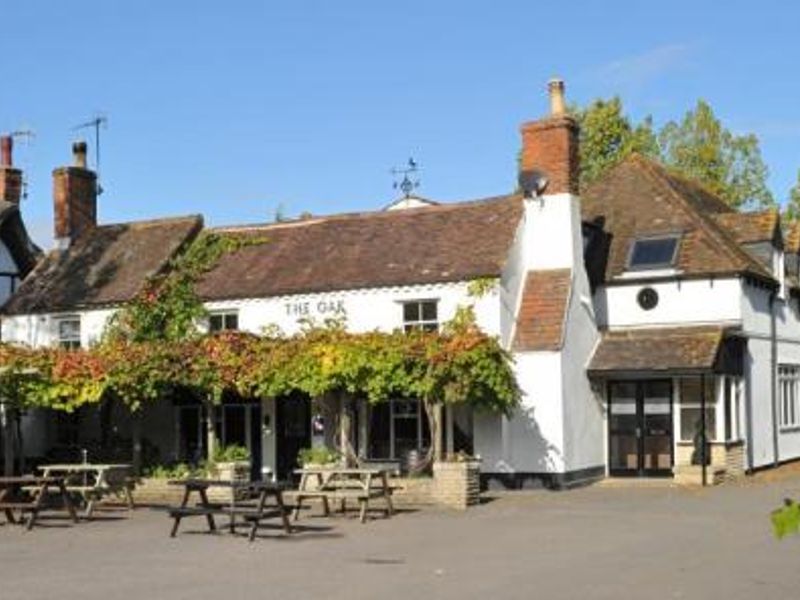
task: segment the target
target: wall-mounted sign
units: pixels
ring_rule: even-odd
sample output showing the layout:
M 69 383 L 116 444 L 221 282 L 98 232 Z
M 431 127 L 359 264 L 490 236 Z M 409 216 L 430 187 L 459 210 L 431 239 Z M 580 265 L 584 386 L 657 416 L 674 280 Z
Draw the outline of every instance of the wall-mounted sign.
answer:
M 317 316 L 324 317 L 344 316 L 346 311 L 343 299 L 336 299 L 324 300 L 316 301 L 292 302 L 285 304 L 286 315 L 299 318 L 306 317 L 313 317 Z

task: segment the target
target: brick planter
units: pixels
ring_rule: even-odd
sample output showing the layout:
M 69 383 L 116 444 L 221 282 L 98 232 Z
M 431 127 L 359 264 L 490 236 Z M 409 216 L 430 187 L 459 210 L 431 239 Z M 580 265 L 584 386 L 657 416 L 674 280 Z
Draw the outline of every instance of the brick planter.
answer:
M 480 461 L 474 460 L 453 462 L 438 462 L 433 465 L 433 478 L 432 495 L 435 503 L 445 507 L 464 510 L 473 505 L 478 504 L 480 491 Z
M 178 505 L 182 500 L 184 491 L 182 487 L 168 484 L 169 479 L 159 478 L 143 478 L 138 481 L 133 492 L 134 502 L 138 505 Z
M 432 477 L 423 477 L 399 478 L 389 478 L 389 484 L 393 490 L 392 499 L 395 504 L 402 507 L 419 507 L 430 506 L 434 504 L 435 500 L 433 496 L 434 480 Z
M 673 468 L 675 484 L 683 486 L 702 486 L 702 465 L 677 465 Z M 706 475 L 707 477 L 707 485 L 717 485 L 722 483 L 726 477 L 726 471 L 724 466 L 714 465 L 707 465 Z
M 139 504 L 166 505 L 178 505 L 183 499 L 184 487 L 169 484 L 170 479 L 164 478 L 143 478 L 138 480 L 133 493 L 135 503 Z M 210 479 L 246 481 L 250 480 L 250 466 L 248 462 L 237 462 L 233 463 L 220 463 L 216 464 L 213 472 L 208 475 Z M 212 487 L 207 491 L 209 500 L 213 502 L 229 502 L 231 498 L 231 489 Z M 198 499 L 193 496 L 190 501 L 194 502 Z
M 214 465 L 210 477 L 214 479 L 225 481 L 234 481 L 245 482 L 250 480 L 250 462 L 242 461 L 240 462 L 218 463 Z M 207 492 L 210 501 L 215 502 L 230 502 L 232 490 L 219 487 L 210 487 Z

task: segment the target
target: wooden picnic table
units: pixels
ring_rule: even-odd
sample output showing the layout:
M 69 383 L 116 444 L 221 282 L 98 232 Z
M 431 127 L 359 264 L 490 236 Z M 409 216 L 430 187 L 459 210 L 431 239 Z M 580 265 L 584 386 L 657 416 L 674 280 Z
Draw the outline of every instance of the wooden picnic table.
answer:
M 387 469 L 378 468 L 304 467 L 293 472 L 300 475 L 298 490 L 294 492 L 295 501 L 294 520 L 298 520 L 303 500 L 308 499 L 320 499 L 326 516 L 330 514 L 329 501 L 339 501 L 343 512 L 346 508 L 346 500 L 351 499 L 358 501 L 360 510 L 360 522 L 365 523 L 370 499 L 383 498 L 386 505 L 385 510 L 387 517 L 394 515 L 394 510 L 391 495 L 392 491 L 388 483 Z M 311 484 L 315 479 L 316 485 Z
M 132 466 L 127 464 L 62 463 L 64 464 L 47 464 L 39 467 L 44 477 L 56 476 L 65 478 L 67 491 L 82 498 L 86 507 L 84 514 L 85 518 L 91 518 L 96 502 L 108 495 L 124 496 L 128 507 L 131 511 L 135 507 L 131 491 L 131 480 Z
M 27 530 L 32 529 L 40 512 L 48 508 L 46 501 L 51 494 L 56 493 L 61 497 L 63 508 L 67 511 L 73 522 L 78 523 L 78 517 L 68 493 L 63 477 L 44 477 L 23 476 L 19 477 L 0 477 L 0 508 L 5 514 L 7 520 L 11 523 L 17 523 L 13 510 L 18 510 L 21 514 L 27 511 L 31 513 L 27 523 Z M 21 524 L 24 519 L 20 519 Z
M 170 508 L 169 513 L 174 520 L 171 537 L 176 536 L 182 517 L 205 516 L 210 533 L 216 531 L 214 514 L 227 514 L 229 518 L 229 528 L 231 533 L 235 533 L 236 517 L 240 516 L 251 523 L 249 540 L 253 541 L 262 520 L 277 516 L 281 517 L 284 530 L 288 535 L 292 532 L 282 494 L 283 486 L 270 482 L 255 482 L 190 478 L 183 480 L 172 480 L 168 484 L 185 487 L 183 498 L 180 506 Z M 207 491 L 211 486 L 231 489 L 230 502 L 223 504 L 209 502 Z M 237 498 L 241 496 L 243 491 L 252 496 L 258 496 L 254 506 L 251 502 L 237 502 Z M 199 495 L 199 502 L 189 507 L 189 500 L 192 493 Z M 267 506 L 267 499 L 274 496 L 276 507 Z

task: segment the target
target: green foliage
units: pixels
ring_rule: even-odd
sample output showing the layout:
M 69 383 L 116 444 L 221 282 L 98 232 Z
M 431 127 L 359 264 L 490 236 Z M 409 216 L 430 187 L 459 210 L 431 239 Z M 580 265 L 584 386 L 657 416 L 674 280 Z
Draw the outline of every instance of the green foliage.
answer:
M 194 477 L 203 478 L 208 476 L 208 472 L 205 466 L 201 465 L 196 467 L 185 463 L 178 463 L 171 465 L 157 465 L 146 467 L 143 471 L 142 476 L 146 478 L 163 479 L 185 479 Z
M 195 289 L 196 282 L 217 263 L 223 255 L 236 251 L 246 246 L 263 243 L 265 239 L 244 236 L 222 235 L 210 232 L 202 232 L 189 246 L 186 250 L 176 256 L 162 274 L 150 279 L 139 294 L 123 308 L 115 313 L 110 320 L 105 332 L 106 341 L 142 342 L 160 340 L 172 341 L 189 339 L 198 336 L 197 321 L 207 315 L 204 306 Z
M 774 205 L 774 200 L 766 184 L 768 169 L 761 156 L 758 140 L 754 134 L 736 135 L 723 126 L 708 103 L 700 99 L 694 110 L 688 111 L 680 122 L 671 121 L 664 126 L 658 136 L 665 163 L 687 177 L 698 180 L 734 207 L 765 207 Z
M 678 122 L 670 120 L 657 133 L 649 116 L 635 124 L 624 114 L 622 104 L 618 96 L 608 100 L 596 100 L 587 107 L 571 110 L 581 126 L 581 185 L 591 183 L 632 153 L 638 153 L 662 161 L 666 166 L 685 177 L 698 180 L 732 206 L 737 208 L 766 207 L 774 205 L 774 199 L 767 186 L 768 169 L 761 156 L 758 139 L 755 135 L 736 135 L 723 126 L 708 103 L 702 100 Z
M 645 118 L 641 123 L 634 126 L 628 116 L 623 113 L 622 102 L 618 96 L 607 100 L 597 99 L 584 109 L 573 109 L 572 111 L 580 126 L 581 176 L 581 185 L 589 184 L 609 169 L 634 152 L 655 158 L 661 157 L 658 142 L 650 117 Z
M 788 202 L 785 208 L 784 215 L 787 221 L 793 221 L 800 220 L 800 171 L 798 172 L 797 180 L 794 186 L 790 189 Z
M 301 449 L 298 453 L 298 466 L 317 465 L 324 465 L 338 463 L 341 459 L 340 453 L 326 447 L 312 447 Z
M 250 460 L 250 454 L 246 447 L 235 445 L 221 446 L 216 446 L 213 453 L 212 462 L 214 463 L 247 462 Z
M 472 307 L 465 307 L 439 332 L 348 333 L 340 320 L 321 325 L 308 324 L 294 336 L 262 337 L 240 332 L 223 332 L 188 340 L 110 341 L 88 350 L 29 349 L 0 343 L 0 388 L 18 406 L 44 406 L 68 411 L 86 403 L 99 402 L 105 394 L 112 394 L 133 410 L 159 398 L 178 386 L 196 391 L 199 397 L 219 401 L 227 389 L 248 397 L 280 397 L 299 392 L 314 398 L 347 395 L 378 403 L 394 396 L 421 398 L 427 407 L 443 403 L 467 403 L 477 408 L 510 412 L 520 399 L 510 356 L 495 337 L 487 336 L 477 327 Z
M 800 504 L 794 501 L 787 499 L 783 507 L 772 512 L 771 519 L 774 534 L 779 540 L 787 535 L 800 533 Z
M 499 280 L 497 277 L 482 277 L 474 279 L 468 283 L 467 290 L 468 296 L 472 298 L 478 299 L 486 296 L 490 293 L 497 287 Z

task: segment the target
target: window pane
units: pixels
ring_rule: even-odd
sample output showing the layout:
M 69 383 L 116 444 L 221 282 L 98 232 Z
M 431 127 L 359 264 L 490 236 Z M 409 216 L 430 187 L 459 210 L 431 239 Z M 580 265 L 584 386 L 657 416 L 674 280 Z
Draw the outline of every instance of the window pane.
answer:
M 433 321 L 437 320 L 437 302 L 425 302 L 421 303 L 422 311 L 422 320 L 429 321 Z
M 695 435 L 701 430 L 701 409 L 698 407 L 683 407 L 680 414 L 681 430 L 681 440 L 690 442 L 694 440 Z M 716 428 L 715 415 L 715 411 L 713 407 L 706 407 L 706 437 L 707 441 L 714 441 Z
M 778 374 L 779 380 L 778 384 L 780 413 L 779 420 L 781 427 L 796 427 L 800 422 L 800 411 L 798 405 L 800 398 L 798 395 L 798 385 L 800 385 L 800 368 L 794 365 L 780 365 L 778 369 Z
M 418 302 L 411 302 L 403 304 L 403 308 L 404 312 L 403 315 L 404 321 L 408 322 L 415 321 L 419 321 L 420 314 Z
M 230 313 L 226 315 L 225 324 L 225 328 L 229 330 L 238 330 L 238 313 Z
M 59 322 L 59 336 L 61 340 L 72 339 L 80 338 L 80 322 L 77 320 L 63 320 Z
M 644 240 L 635 240 L 634 247 L 630 259 L 630 267 L 638 267 L 667 266 L 672 264 L 678 239 L 673 237 L 667 238 Z
M 223 322 L 222 315 L 218 314 L 212 314 L 209 318 L 209 328 L 211 332 L 218 332 L 222 330 L 223 326 Z

